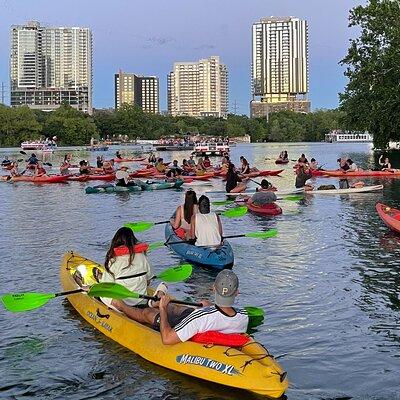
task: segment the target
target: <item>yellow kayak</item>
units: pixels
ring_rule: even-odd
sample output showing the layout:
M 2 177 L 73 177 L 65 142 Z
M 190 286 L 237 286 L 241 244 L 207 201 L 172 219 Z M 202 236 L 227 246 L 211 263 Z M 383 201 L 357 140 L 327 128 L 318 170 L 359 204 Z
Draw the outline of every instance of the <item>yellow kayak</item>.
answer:
M 124 315 L 109 308 L 100 301 L 83 293 L 68 295 L 69 302 L 84 319 L 105 335 L 149 361 L 172 370 L 206 380 L 228 386 L 247 390 L 255 393 L 273 398 L 280 398 L 288 387 L 286 374 L 277 362 L 262 345 L 252 340 L 241 349 L 218 345 L 208 346 L 190 341 L 173 345 L 163 345 L 159 332 L 128 318 Z M 89 285 L 95 282 L 93 276 L 93 267 L 103 270 L 103 266 L 72 252 L 67 252 L 62 261 L 60 275 L 62 286 L 65 291 L 80 288 L 73 275 L 77 268 L 80 273 L 84 272 L 83 283 Z

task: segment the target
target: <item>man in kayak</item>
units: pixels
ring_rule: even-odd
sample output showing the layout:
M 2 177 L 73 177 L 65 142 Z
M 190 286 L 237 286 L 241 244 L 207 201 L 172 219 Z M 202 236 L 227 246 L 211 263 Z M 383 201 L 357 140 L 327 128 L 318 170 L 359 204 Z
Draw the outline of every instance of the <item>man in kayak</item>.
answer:
M 193 157 L 193 155 L 191 155 L 188 161 L 188 163 L 191 168 L 195 168 L 196 164 L 196 162 Z
M 310 171 L 303 165 L 296 170 L 296 174 L 295 187 L 298 188 L 303 188 L 307 191 L 309 191 L 313 190 L 313 186 L 311 185 L 306 183 L 308 179 L 312 178 L 312 175 Z
M 210 202 L 207 196 L 201 195 L 198 201 L 198 213 L 193 214 L 191 218 L 190 231 L 190 238 L 196 240 L 196 246 L 218 246 L 221 244 L 223 232 L 220 217 L 215 213 L 210 211 Z
M 381 167 L 381 170 L 384 171 L 394 172 L 394 170 L 392 170 L 392 167 L 389 158 L 387 157 L 384 158 L 384 161 L 382 161 L 383 159 L 383 155 L 381 155 L 378 162 Z
M 116 181 L 116 186 L 121 186 L 125 187 L 130 186 L 137 186 L 137 185 L 130 177 L 128 171 L 128 167 L 126 166 L 121 166 L 119 170 L 116 173 L 116 177 L 117 183 Z
M 163 344 L 168 345 L 177 344 L 188 340 L 198 333 L 210 331 L 216 331 L 227 334 L 238 333 L 245 333 L 249 322 L 248 316 L 246 311 L 242 309 L 234 309 L 233 305 L 239 289 L 239 279 L 233 271 L 226 269 L 218 273 L 213 286 L 215 306 L 205 299 L 201 301 L 203 307 L 196 309 L 174 305 L 170 303 L 171 299 L 167 293 L 165 284 L 160 284 L 156 291 L 156 295 L 160 298 L 159 304 L 152 304 L 152 307 L 142 309 L 128 306 L 119 300 L 113 300 L 112 305 L 124 313 L 130 318 L 141 323 L 150 325 L 156 330 L 160 331 Z M 158 305 L 159 308 L 151 308 Z
M 165 173 L 166 169 L 166 167 L 163 162 L 163 158 L 159 158 L 156 163 L 155 166 L 156 170 L 160 173 Z
M 167 177 L 171 178 L 180 176 L 182 173 L 182 169 L 179 167 L 178 162 L 179 161 L 175 160 L 173 161 L 173 165 L 171 166 L 166 174 Z
M 39 161 L 35 154 L 33 152 L 29 158 L 28 157 L 27 163 L 27 167 L 32 169 L 37 165 Z

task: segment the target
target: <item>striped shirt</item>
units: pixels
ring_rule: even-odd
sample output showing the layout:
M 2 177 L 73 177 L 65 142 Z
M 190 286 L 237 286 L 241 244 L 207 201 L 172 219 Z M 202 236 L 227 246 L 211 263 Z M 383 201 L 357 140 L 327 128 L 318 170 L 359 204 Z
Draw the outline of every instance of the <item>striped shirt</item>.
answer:
M 212 306 L 195 310 L 191 313 L 173 328 L 181 341 L 184 342 L 188 340 L 196 334 L 211 331 L 216 331 L 227 334 L 236 333 L 242 333 L 246 332 L 249 320 L 247 313 L 244 309 L 235 309 L 236 313 L 234 316 L 229 316 L 222 311 L 218 306 Z

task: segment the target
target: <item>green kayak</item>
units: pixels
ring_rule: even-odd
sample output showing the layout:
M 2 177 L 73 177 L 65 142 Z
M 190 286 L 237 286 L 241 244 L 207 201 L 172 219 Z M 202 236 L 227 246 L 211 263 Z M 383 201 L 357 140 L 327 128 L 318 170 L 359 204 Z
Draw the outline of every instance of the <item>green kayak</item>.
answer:
M 99 185 L 91 187 L 91 186 L 85 188 L 86 194 L 98 193 L 133 192 L 147 191 L 169 189 L 177 189 L 181 187 L 183 183 L 183 180 L 178 180 L 174 182 L 156 181 L 141 181 L 137 182 L 137 185 L 131 186 L 118 186 L 109 184 Z

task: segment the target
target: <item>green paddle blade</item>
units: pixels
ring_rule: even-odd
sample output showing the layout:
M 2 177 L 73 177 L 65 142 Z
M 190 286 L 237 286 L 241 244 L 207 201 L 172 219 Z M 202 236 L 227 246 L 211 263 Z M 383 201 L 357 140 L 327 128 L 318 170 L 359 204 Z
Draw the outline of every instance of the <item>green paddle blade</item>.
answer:
M 145 221 L 138 221 L 140 222 L 126 223 L 123 226 L 131 229 L 134 233 L 145 231 L 149 229 L 154 226 L 154 223 L 153 222 Z
M 164 242 L 162 241 L 157 241 L 159 242 L 154 242 L 150 244 L 149 245 L 148 251 L 152 251 L 162 247 L 164 246 Z
M 243 308 L 247 311 L 248 317 L 249 315 L 248 331 L 262 324 L 264 320 L 264 310 L 258 307 L 248 306 Z
M 220 201 L 215 201 L 210 204 L 218 206 L 224 205 L 228 205 L 233 203 L 235 201 L 233 200 L 224 200 Z
M 7 294 L 2 296 L 1 300 L 4 306 L 8 311 L 15 312 L 20 312 L 32 310 L 40 307 L 47 303 L 51 299 L 55 297 L 55 294 L 34 293 L 25 293 Z
M 116 299 L 135 298 L 139 298 L 139 294 L 131 291 L 124 286 L 116 283 L 99 283 L 94 285 L 89 289 L 88 295 L 92 297 L 102 297 Z
M 193 269 L 191 264 L 183 264 L 181 265 L 169 268 L 165 270 L 156 276 L 159 279 L 169 282 L 180 282 L 185 280 L 190 277 L 192 273 L 192 269 Z
M 245 206 L 240 206 L 242 207 L 237 207 L 227 210 L 220 214 L 222 215 L 229 218 L 232 218 L 244 216 L 248 211 L 247 207 Z
M 283 200 L 294 201 L 298 201 L 304 199 L 304 196 L 302 195 L 293 195 L 291 196 L 287 196 L 283 197 Z
M 264 239 L 274 237 L 276 236 L 278 232 L 277 229 L 270 229 L 270 230 L 262 232 L 254 232 L 246 233 L 245 236 L 246 237 Z

